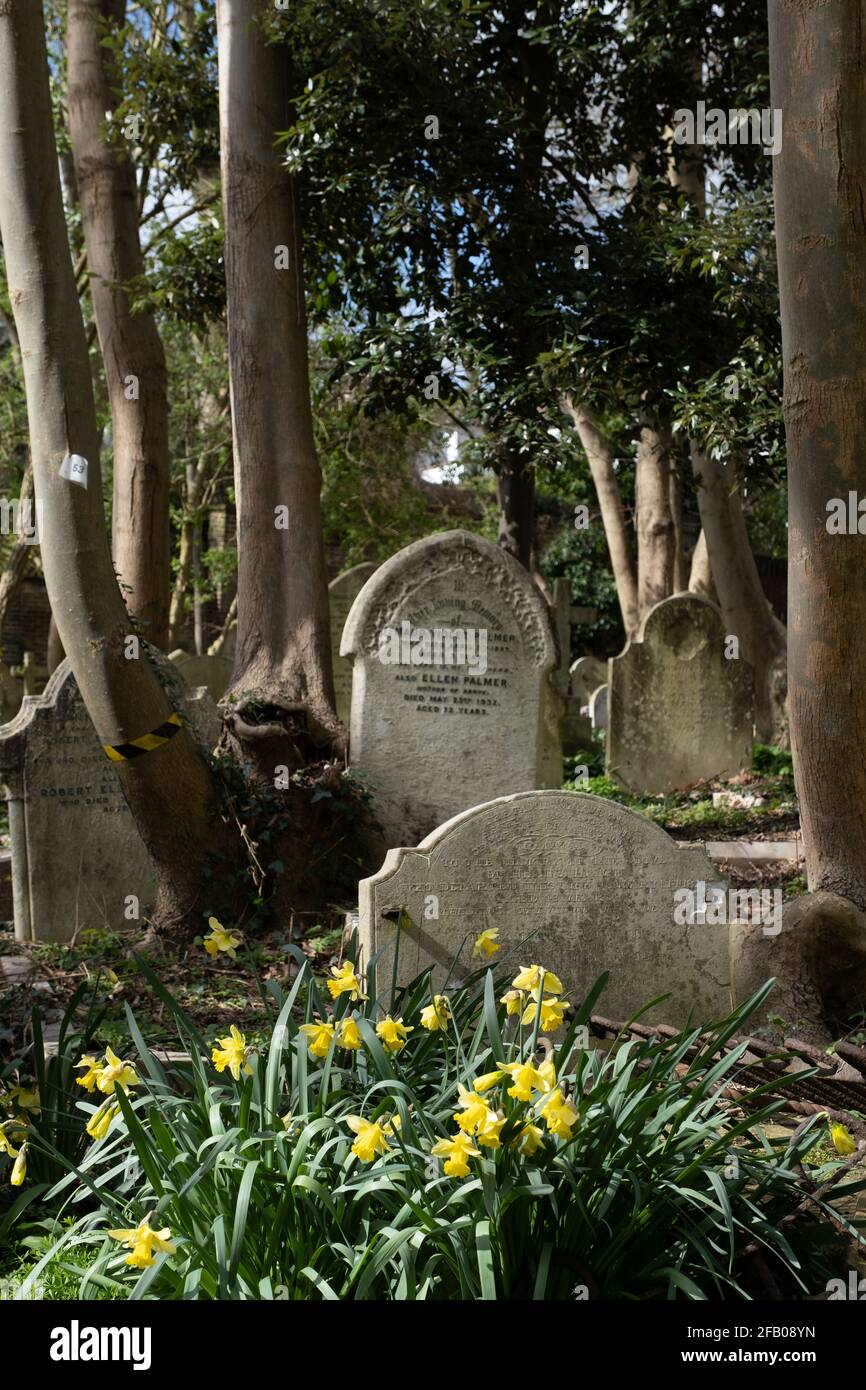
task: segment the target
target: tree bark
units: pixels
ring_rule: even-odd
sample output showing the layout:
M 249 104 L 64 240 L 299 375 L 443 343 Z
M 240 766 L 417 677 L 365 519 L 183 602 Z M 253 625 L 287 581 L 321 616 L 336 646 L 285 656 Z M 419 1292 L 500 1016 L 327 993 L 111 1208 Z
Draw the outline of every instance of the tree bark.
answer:
M 566 395 L 562 406 L 572 419 L 587 457 L 601 512 L 626 638 L 636 636 L 639 624 L 637 585 L 635 571 L 618 481 L 614 468 L 613 452 L 609 442 L 602 433 L 589 406 Z
M 287 75 L 282 50 L 265 42 L 258 22 L 266 11 L 259 0 L 218 0 L 220 131 L 238 549 L 238 617 L 236 662 L 230 689 L 243 716 L 245 698 L 253 691 L 258 702 L 303 718 L 314 745 L 326 745 L 345 736 L 336 719 L 331 664 L 327 579 L 320 506 L 321 475 L 313 442 L 298 188 L 284 167 L 274 137 L 289 121 Z
M 497 474 L 497 494 L 499 514 L 498 544 L 528 569 L 532 569 L 534 538 L 535 500 L 535 476 L 533 467 L 517 456 L 508 453 L 503 459 Z
M 692 554 L 688 585 L 688 591 L 719 606 L 719 600 L 712 574 L 705 531 L 702 528 Z
M 124 744 L 164 725 L 174 711 L 147 657 L 128 659 L 131 626 L 112 567 L 102 506 L 98 436 L 86 343 L 67 239 L 54 137 L 42 7 L 36 0 L 5 0 L 0 7 L 0 224 L 11 299 L 21 346 L 30 429 L 35 492 L 43 504 L 41 556 L 51 609 L 77 682 L 99 738 L 104 745 Z M 156 868 L 161 914 L 189 912 L 200 891 L 199 871 L 211 845 L 219 842 L 208 822 L 215 789 L 209 766 L 186 729 L 144 756 L 112 764 Z M 60 476 L 61 464 L 72 454 L 87 460 L 86 487 Z
M 106 122 L 121 99 L 110 51 L 102 41 L 106 34 L 116 34 L 124 25 L 126 0 L 68 0 L 68 113 L 94 309 L 113 424 L 113 554 L 128 608 L 144 637 L 160 647 L 167 644 L 170 590 L 169 455 L 166 363 L 154 315 L 144 308 L 133 313 L 128 286 L 140 280 L 145 269 L 139 241 L 139 200 L 135 170 L 122 134 L 106 129 Z
M 770 0 L 771 105 L 784 111 L 783 147 L 773 162 L 784 365 L 784 402 L 789 478 L 789 713 L 810 891 L 828 890 L 866 909 L 866 643 L 861 639 L 866 625 L 866 536 L 856 527 L 845 535 L 828 532 L 828 503 L 866 495 L 866 326 L 862 307 L 866 298 L 866 77 L 863 0 L 838 0 L 832 5 Z
M 785 629 L 773 613 L 763 590 L 751 546 L 732 467 L 711 458 L 692 441 L 691 449 L 693 468 L 698 487 L 698 502 L 719 604 L 729 633 L 738 637 L 741 644 L 741 656 L 753 666 L 755 673 L 755 730 L 759 741 L 786 747 L 788 740 L 785 677 L 786 641 Z
M 671 442 L 667 431 L 651 412 L 642 410 L 638 444 L 635 487 L 638 554 L 638 608 L 641 623 L 655 604 L 673 595 L 676 579 L 677 531 L 671 507 Z

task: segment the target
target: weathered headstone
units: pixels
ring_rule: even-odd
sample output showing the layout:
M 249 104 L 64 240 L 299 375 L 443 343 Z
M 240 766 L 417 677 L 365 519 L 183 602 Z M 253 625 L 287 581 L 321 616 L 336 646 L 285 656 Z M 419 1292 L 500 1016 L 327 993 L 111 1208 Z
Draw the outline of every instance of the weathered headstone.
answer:
M 570 667 L 570 689 L 572 696 L 579 700 L 581 709 L 588 710 L 591 694 L 608 680 L 608 669 L 607 662 L 590 656 L 577 659 Z
M 680 1024 L 692 1009 L 699 1019 L 726 1014 L 730 1006 L 729 927 L 677 922 L 678 889 L 699 893 L 698 884 L 717 884 L 721 878 L 701 847 L 681 848 L 651 821 L 605 798 L 559 791 L 541 791 L 497 799 L 461 813 L 426 837 L 416 848 L 390 849 L 380 872 L 359 884 L 360 936 L 365 961 L 381 950 L 376 967 L 380 991 L 391 980 L 399 932 L 398 983 L 405 984 L 432 964 L 434 989 L 440 989 L 455 959 L 459 958 L 452 982 L 478 966 L 470 954 L 475 937 L 486 928 L 498 928 L 501 951 L 513 950 L 514 969 L 536 961 L 558 973 L 572 1002 L 579 1002 L 604 970 L 611 979 L 598 1007 L 607 1017 L 624 1018 L 660 994 L 671 995 L 651 1016 Z
M 16 717 L 0 730 L 0 780 L 7 793 L 12 859 L 15 936 L 22 941 L 62 941 L 71 939 L 80 928 L 123 923 L 125 899 L 135 894 L 144 910 L 152 895 L 153 874 L 150 861 L 122 794 L 114 768 L 101 747 L 66 659 L 55 671 L 42 695 L 26 697 Z M 205 689 L 190 693 L 169 660 L 161 654 L 153 657 L 174 709 L 178 709 L 201 742 L 210 748 L 219 730 L 219 715 Z
M 176 665 L 188 687 L 192 690 L 206 687 L 212 699 L 217 702 L 226 691 L 232 672 L 232 661 L 223 655 L 189 654 L 179 649 L 170 654 L 170 658 Z
M 557 657 L 547 605 L 525 570 L 499 547 L 476 535 L 454 530 L 417 541 L 386 561 L 366 584 L 352 606 L 343 635 L 341 653 L 354 659 L 351 717 L 352 763 L 368 777 L 378 817 L 389 843 L 412 843 L 450 816 L 481 799 L 545 785 L 561 785 L 561 760 L 550 757 L 548 682 Z
M 735 773 L 751 764 L 753 716 L 753 670 L 743 659 L 727 659 L 725 626 L 719 609 L 694 595 L 677 595 L 656 605 L 645 618 L 638 639 L 628 642 L 622 653 L 610 662 L 609 715 L 606 762 L 607 773 L 637 794 L 659 795 L 687 787 L 701 780 Z
M 589 714 L 591 725 L 594 730 L 606 730 L 608 726 L 608 704 L 609 688 L 606 684 L 599 687 L 590 697 Z
M 351 713 L 352 675 L 352 660 L 340 655 L 340 644 L 347 617 L 356 597 L 377 566 L 371 562 L 363 562 L 341 573 L 328 585 L 332 658 L 337 714 L 341 721 L 348 725 Z

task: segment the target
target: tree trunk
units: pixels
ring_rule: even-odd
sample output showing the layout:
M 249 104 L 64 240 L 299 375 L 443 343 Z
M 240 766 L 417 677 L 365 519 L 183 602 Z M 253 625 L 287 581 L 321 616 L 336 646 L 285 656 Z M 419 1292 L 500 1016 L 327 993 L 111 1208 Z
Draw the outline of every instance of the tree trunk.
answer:
M 528 569 L 532 569 L 535 509 L 535 477 L 533 468 L 518 456 L 509 453 L 504 456 L 497 473 L 497 494 L 499 510 L 498 544 Z
M 14 541 L 8 553 L 0 575 L 0 635 L 3 631 L 10 601 L 25 571 L 27 563 L 33 553 L 31 544 L 22 539 L 19 532 L 19 538 Z M 21 481 L 19 496 L 21 503 L 33 502 L 33 484 L 32 465 L 28 463 Z M 31 511 L 31 525 L 35 520 L 35 513 Z
M 327 580 L 320 506 L 321 476 L 314 445 L 311 414 L 300 217 L 296 181 L 286 172 L 274 138 L 289 122 L 287 75 L 282 50 L 265 43 L 257 21 L 267 10 L 258 0 L 218 0 L 220 130 L 238 548 L 238 615 L 236 663 L 231 685 L 246 738 L 250 736 L 244 701 L 254 691 L 256 702 L 305 725 L 314 745 L 326 746 L 342 737 L 335 711 L 330 646 Z
M 862 638 L 866 625 L 866 538 L 857 525 L 840 534 L 829 533 L 829 504 L 866 496 L 866 325 L 862 307 L 866 297 L 866 77 L 863 0 L 838 0 L 830 6 L 770 0 L 771 105 L 785 112 L 783 147 L 774 161 L 776 216 L 784 364 L 784 401 L 789 479 L 789 713 L 810 891 L 828 890 L 866 909 L 866 645 Z
M 705 531 L 702 528 L 692 554 L 688 585 L 688 591 L 719 606 L 718 594 L 713 580 Z
M 562 406 L 572 419 L 587 457 L 600 508 L 624 627 L 627 638 L 635 636 L 639 627 L 637 584 L 619 486 L 613 464 L 613 452 L 608 441 L 599 429 L 593 413 L 585 403 L 565 397 Z
M 742 655 L 755 669 L 755 729 L 759 741 L 785 747 L 788 741 L 785 680 L 786 637 L 784 628 L 774 615 L 761 585 L 731 465 L 724 465 L 706 455 L 693 441 L 691 448 L 693 466 L 698 488 L 698 502 L 719 604 L 729 633 L 739 637 Z
M 680 460 L 676 452 L 672 450 L 670 458 L 669 491 L 669 506 L 674 529 L 674 570 L 673 593 L 683 593 L 688 590 L 689 576 L 689 568 L 686 560 L 683 537 L 683 518 L 682 481 L 680 473 Z
M 642 414 L 637 455 L 635 490 L 638 552 L 638 608 L 641 623 L 655 604 L 673 595 L 676 577 L 677 531 L 671 508 L 671 443 L 668 433 L 651 412 L 644 410 Z
M 84 331 L 69 252 L 54 138 L 42 6 L 34 0 L 5 0 L 0 7 L 0 223 L 10 296 L 21 346 L 30 429 L 35 492 L 43 504 L 41 555 L 51 611 L 93 724 L 103 745 L 125 744 L 163 726 L 174 712 L 147 658 L 128 659 L 131 626 L 112 567 L 103 514 L 98 435 Z M 162 914 L 190 911 L 200 891 L 199 872 L 210 846 L 218 839 L 207 822 L 215 790 L 209 767 L 185 729 L 150 753 L 112 764 L 155 865 Z M 73 454 L 86 460 L 85 486 L 61 476 L 61 464 Z
M 170 592 L 169 457 L 166 361 L 154 318 L 149 310 L 132 311 L 127 286 L 143 277 L 144 265 L 139 242 L 138 193 L 135 171 L 122 133 L 105 127 L 120 98 L 110 50 L 103 42 L 105 35 L 116 35 L 124 24 L 126 0 L 68 0 L 68 112 L 94 308 L 113 425 L 113 557 L 128 608 L 142 634 L 157 646 L 167 645 Z

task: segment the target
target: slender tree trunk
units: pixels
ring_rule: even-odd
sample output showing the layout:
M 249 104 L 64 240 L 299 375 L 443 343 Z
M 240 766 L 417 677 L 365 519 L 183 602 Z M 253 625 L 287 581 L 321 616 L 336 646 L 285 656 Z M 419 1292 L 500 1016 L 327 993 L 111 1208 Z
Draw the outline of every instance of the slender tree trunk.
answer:
M 56 622 L 52 616 L 49 626 L 47 641 L 46 663 L 49 674 L 53 673 L 65 659 L 65 652 L 59 634 Z
M 499 511 L 498 544 L 531 571 L 534 538 L 535 502 L 535 470 L 517 455 L 506 454 L 497 473 L 497 492 Z
M 866 641 L 866 537 L 857 526 L 839 535 L 828 531 L 828 503 L 866 497 L 866 255 L 866 74 L 863 0 L 837 0 L 833 5 L 770 0 L 771 105 L 784 111 L 783 149 L 773 162 L 784 362 L 784 400 L 789 480 L 789 707 L 795 770 L 811 890 L 827 889 L 866 909 Z
M 638 553 L 638 605 L 641 623 L 654 605 L 673 595 L 676 577 L 677 531 L 671 508 L 671 443 L 667 432 L 650 411 L 642 411 L 637 456 L 635 493 L 636 501 Z
M 238 544 L 238 617 L 236 665 L 230 690 L 238 699 L 238 736 L 253 738 L 243 703 L 246 695 L 305 722 L 314 744 L 326 745 L 342 736 L 335 712 L 331 663 L 327 580 L 320 507 L 321 478 L 312 432 L 300 216 L 296 181 L 286 172 L 274 137 L 290 120 L 284 53 L 265 42 L 258 23 L 267 10 L 260 0 L 218 0 L 221 159 L 225 226 L 230 370 Z
M 680 460 L 676 452 L 672 450 L 670 458 L 669 491 L 669 506 L 674 529 L 674 568 L 673 593 L 682 593 L 688 590 L 689 570 L 685 555 L 683 537 L 683 516 L 682 483 L 680 472 Z
M 32 545 L 22 538 L 19 532 L 19 538 L 13 542 L 0 573 L 0 635 L 4 629 L 10 601 L 25 571 L 28 561 L 33 553 Z M 33 483 L 32 466 L 29 462 L 24 473 L 19 491 L 19 498 L 22 503 L 31 503 L 31 524 L 35 524 L 35 513 L 32 509 L 33 501 Z
M 169 458 L 166 361 L 154 316 L 149 310 L 132 311 L 127 286 L 143 277 L 144 264 L 139 242 L 138 193 L 135 171 L 122 133 L 105 127 L 120 98 L 110 50 L 102 40 L 123 29 L 126 0 L 68 0 L 68 110 L 93 301 L 113 425 L 113 553 L 127 605 L 144 637 L 162 647 L 167 642 L 170 592 Z
M 785 679 L 786 638 L 784 628 L 774 615 L 761 585 L 731 464 L 726 466 L 705 455 L 693 441 L 691 448 L 693 467 L 698 486 L 698 501 L 720 607 L 729 632 L 740 639 L 741 654 L 755 669 L 755 726 L 758 741 L 786 746 L 788 740 Z
M 30 428 L 35 494 L 43 502 L 42 561 L 52 613 L 97 734 L 104 745 L 121 745 L 163 726 L 174 712 L 147 658 L 128 659 L 130 623 L 113 570 L 102 507 L 98 436 L 85 336 L 69 252 L 54 138 L 42 6 L 35 0 L 5 0 L 0 6 L 0 224 L 11 300 L 21 346 Z M 188 731 L 184 730 L 146 755 L 112 764 L 156 868 L 162 913 L 190 911 L 200 891 L 199 872 L 210 845 L 220 841 L 207 822 L 215 788 L 211 773 Z M 61 476 L 61 465 L 72 455 L 86 460 L 85 486 Z
M 688 585 L 688 591 L 713 603 L 718 606 L 719 600 L 712 574 L 705 531 L 702 528 L 692 554 Z
M 564 397 L 563 408 L 572 419 L 587 457 L 601 512 L 625 633 L 628 638 L 635 636 L 639 625 L 637 583 L 618 481 L 614 468 L 613 452 L 609 442 L 599 429 L 593 413 L 585 403 Z

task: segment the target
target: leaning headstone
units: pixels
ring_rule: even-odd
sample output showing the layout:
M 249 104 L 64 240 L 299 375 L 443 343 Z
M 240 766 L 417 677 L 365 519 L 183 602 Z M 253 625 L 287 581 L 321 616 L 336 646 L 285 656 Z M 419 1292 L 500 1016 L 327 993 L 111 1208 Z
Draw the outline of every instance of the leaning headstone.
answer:
M 221 655 L 193 655 L 178 649 L 170 654 L 170 659 L 175 663 L 188 687 L 193 690 L 206 687 L 212 699 L 217 702 L 226 691 L 232 672 L 232 661 Z
M 593 730 L 606 730 L 608 726 L 608 699 L 609 689 L 608 685 L 602 685 L 590 696 L 589 716 Z
M 549 675 L 555 666 L 556 650 L 547 604 L 523 567 L 493 543 L 467 532 L 451 531 L 413 543 L 381 565 L 354 601 L 343 635 L 341 653 L 354 659 L 351 716 L 352 763 L 367 777 L 378 818 L 389 843 L 413 843 L 450 816 L 484 798 L 561 782 L 561 759 L 551 757 Z
M 508 969 L 537 962 L 559 974 L 571 1002 L 579 1002 L 605 970 L 611 978 L 597 1008 L 609 1018 L 624 1019 L 662 993 L 671 997 L 653 1010 L 652 1017 L 682 1025 L 691 1010 L 701 1021 L 728 1013 L 730 1004 L 729 926 L 700 924 L 700 885 L 719 884 L 720 878 L 701 847 L 679 848 L 665 832 L 649 820 L 608 799 L 559 791 L 541 791 L 497 799 L 466 811 L 437 828 L 416 847 L 390 849 L 380 872 L 359 884 L 360 938 L 366 962 L 381 950 L 375 965 L 380 992 L 390 983 L 398 941 L 397 983 L 406 984 L 431 965 L 433 990 L 463 978 L 479 964 L 471 957 L 474 940 L 484 929 L 498 928 L 501 951 L 494 964 L 511 952 Z
M 54 671 L 42 695 L 26 697 L 17 716 L 0 731 L 0 779 L 7 795 L 11 844 L 15 935 L 21 941 L 69 941 L 81 928 L 122 924 L 127 897 L 136 896 L 143 911 L 153 895 L 153 867 L 121 791 L 115 770 L 101 747 L 67 660 Z M 167 657 L 160 654 L 153 659 L 173 707 L 181 712 L 201 744 L 211 747 L 220 726 L 219 714 L 205 689 L 190 693 Z
M 691 595 L 677 595 L 656 605 L 645 618 L 638 639 L 628 642 L 622 653 L 610 662 L 609 711 L 606 772 L 636 794 L 661 795 L 690 786 L 700 780 L 734 774 L 751 763 L 753 712 L 753 670 L 745 660 L 726 657 L 729 644 L 721 612 L 707 601 Z
M 608 681 L 608 662 L 585 656 L 577 659 L 570 667 L 570 692 L 580 703 L 581 709 L 588 709 L 590 698 L 593 692 Z
M 340 720 L 348 725 L 351 712 L 352 674 L 352 660 L 340 655 L 340 644 L 347 617 L 356 597 L 377 566 L 371 562 L 363 562 L 341 573 L 328 585 L 332 658 L 337 713 Z

